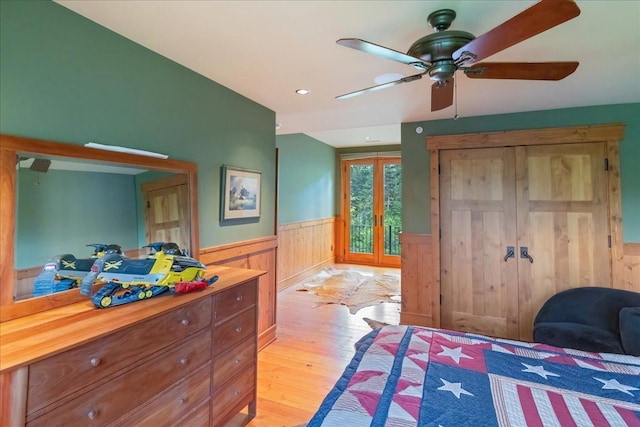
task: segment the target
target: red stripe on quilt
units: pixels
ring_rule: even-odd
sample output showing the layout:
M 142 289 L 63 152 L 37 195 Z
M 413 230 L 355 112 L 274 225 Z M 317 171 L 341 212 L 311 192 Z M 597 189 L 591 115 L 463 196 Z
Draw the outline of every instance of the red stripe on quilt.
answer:
M 580 401 L 589 417 L 592 423 L 596 426 L 606 426 L 610 425 L 605 417 L 600 410 L 595 402 L 581 398 Z
M 537 407 L 532 395 L 531 391 L 527 386 L 517 385 L 517 390 L 519 399 L 523 414 L 526 420 L 527 427 L 543 427 L 543 424 L 537 409 Z
M 633 427 L 640 427 L 640 419 L 636 413 L 632 411 L 625 408 L 618 407 L 614 407 L 615 409 L 628 426 Z
M 561 426 L 566 427 L 577 427 L 563 397 L 558 393 L 552 392 L 548 392 L 548 396 L 553 409 L 556 416 Z

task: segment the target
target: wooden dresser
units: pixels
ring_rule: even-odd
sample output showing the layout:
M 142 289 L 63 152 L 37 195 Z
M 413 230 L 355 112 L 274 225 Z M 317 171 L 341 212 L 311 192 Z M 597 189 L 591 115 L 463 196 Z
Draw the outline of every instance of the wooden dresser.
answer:
M 175 296 L 163 295 L 148 300 L 106 309 L 97 309 L 88 301 L 74 304 L 6 322 L 0 324 L 0 426 L 178 426 L 221 426 L 246 406 L 251 418 L 256 412 L 257 324 L 258 278 L 262 271 L 224 267 L 210 267 L 206 275 L 218 274 L 219 280 L 207 290 Z

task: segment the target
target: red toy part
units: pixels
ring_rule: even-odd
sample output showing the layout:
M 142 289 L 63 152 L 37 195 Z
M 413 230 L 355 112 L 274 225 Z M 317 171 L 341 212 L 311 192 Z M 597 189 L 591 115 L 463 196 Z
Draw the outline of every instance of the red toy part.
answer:
M 206 289 L 208 284 L 206 281 L 202 280 L 203 281 L 180 282 L 175 283 L 175 293 L 187 293 L 196 291 Z

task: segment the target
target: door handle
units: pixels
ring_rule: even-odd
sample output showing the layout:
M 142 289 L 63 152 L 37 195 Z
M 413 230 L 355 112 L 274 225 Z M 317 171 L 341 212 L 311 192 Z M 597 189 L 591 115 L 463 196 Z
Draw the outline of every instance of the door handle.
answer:
M 506 263 L 508 259 L 511 258 L 515 258 L 515 248 L 511 246 L 508 246 L 506 255 L 504 256 L 504 260 Z
M 528 253 L 528 248 L 526 247 L 520 247 L 520 258 L 526 258 L 531 262 L 529 263 L 533 263 L 534 261 L 533 257 Z

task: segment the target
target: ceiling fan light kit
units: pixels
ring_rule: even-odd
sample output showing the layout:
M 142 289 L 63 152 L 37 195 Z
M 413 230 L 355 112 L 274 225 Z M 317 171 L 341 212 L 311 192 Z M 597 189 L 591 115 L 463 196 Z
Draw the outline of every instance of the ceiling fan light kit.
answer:
M 478 62 L 503 50 L 576 17 L 580 14 L 580 10 L 573 0 L 541 0 L 524 11 L 479 37 L 467 32 L 449 29 L 457 13 L 451 9 L 437 10 L 428 15 L 427 20 L 435 32 L 419 39 L 411 45 L 406 54 L 357 38 L 338 39 L 337 44 L 412 66 L 421 73 L 390 82 L 338 96 L 337 99 L 343 99 L 420 79 L 426 73 L 433 81 L 431 93 L 431 111 L 437 111 L 452 106 L 454 98 L 454 74 L 459 70 L 469 77 L 475 79 L 499 79 L 544 80 L 550 81 L 563 79 L 575 71 L 579 65 L 577 61 L 557 62 L 487 62 Z

